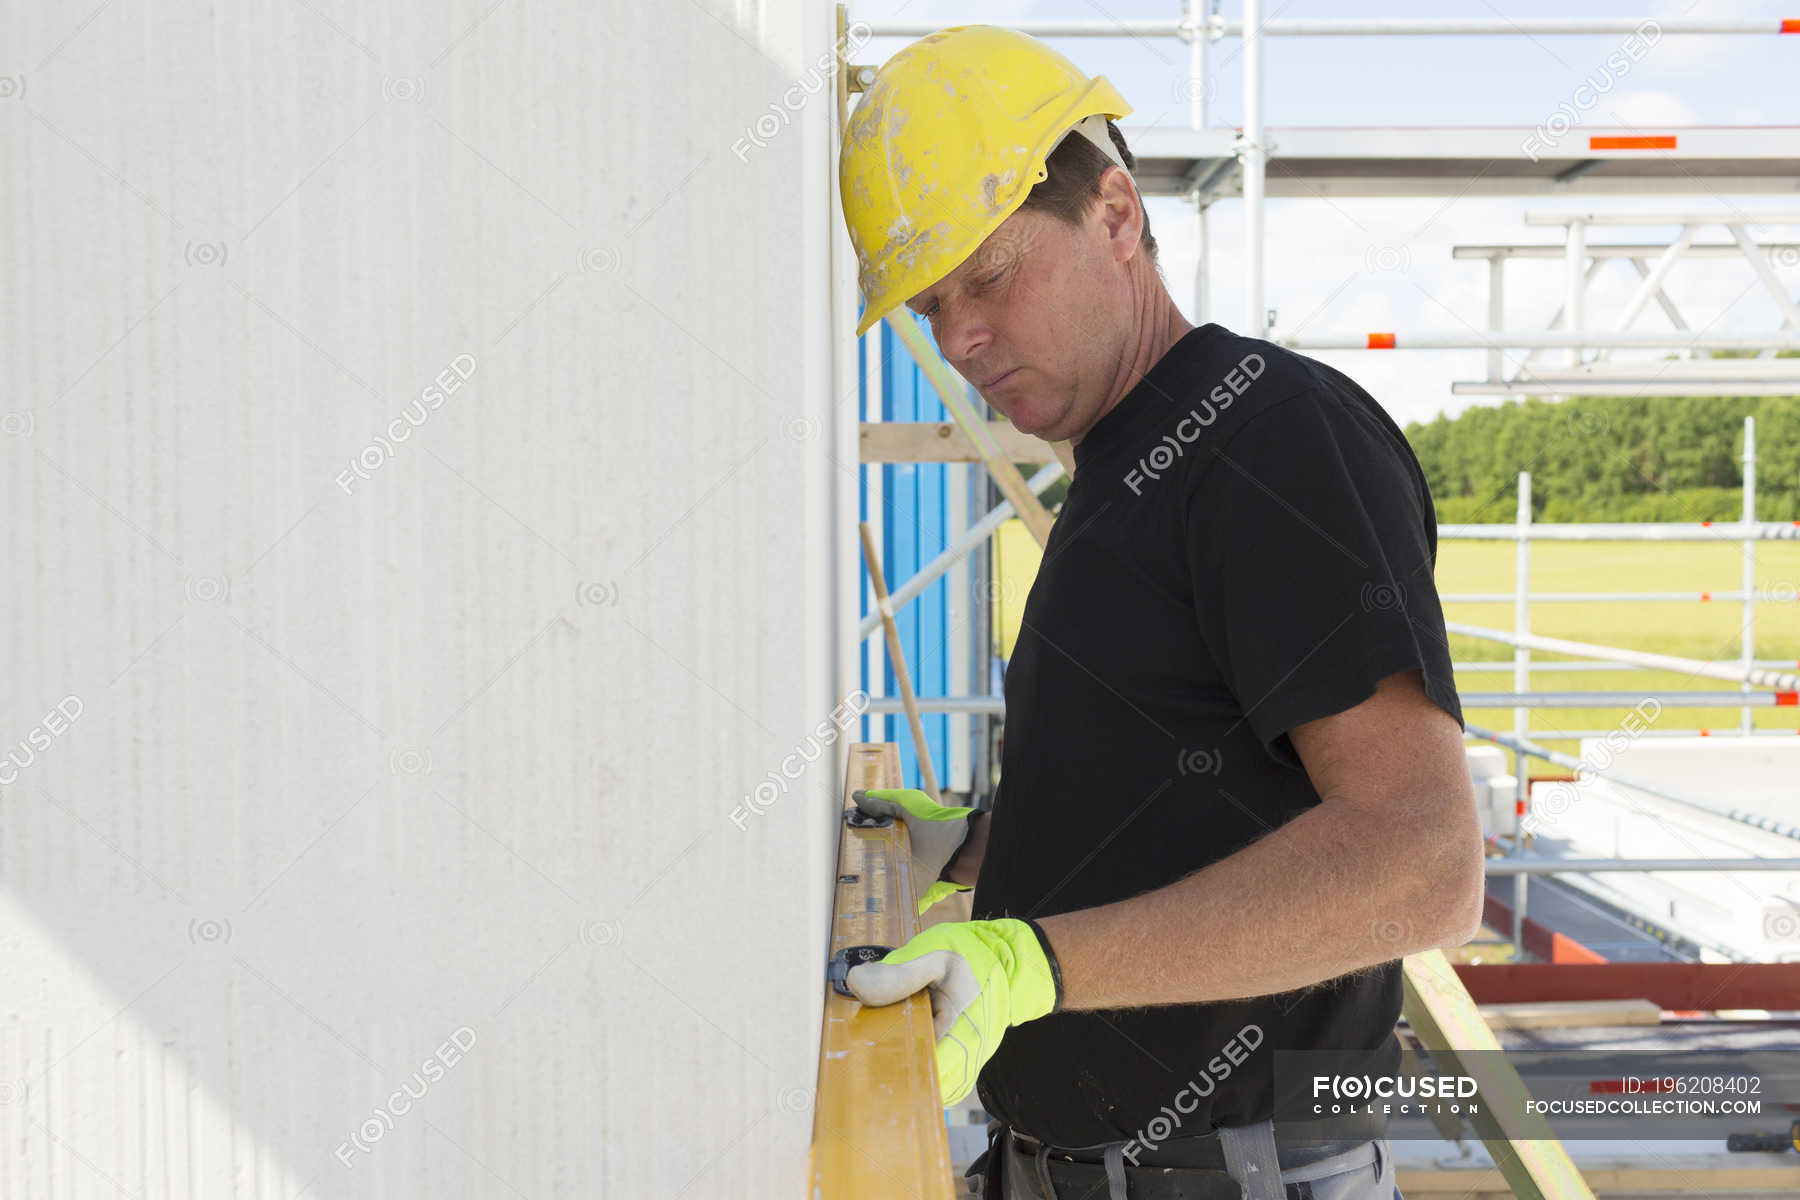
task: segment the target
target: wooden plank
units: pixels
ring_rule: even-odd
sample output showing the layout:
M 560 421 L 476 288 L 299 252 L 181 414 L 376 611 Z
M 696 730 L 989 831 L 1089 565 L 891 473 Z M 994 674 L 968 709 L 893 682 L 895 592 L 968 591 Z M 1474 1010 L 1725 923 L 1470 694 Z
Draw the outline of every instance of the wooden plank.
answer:
M 1459 965 L 1455 970 L 1470 993 L 1483 1003 L 1566 1000 L 1646 999 L 1668 1010 L 1691 1011 L 1758 1009 L 1790 1010 L 1800 1004 L 1800 963 L 1700 963 L 1656 962 L 1649 963 L 1553 964 L 1540 963 Z
M 933 801 L 942 803 L 930 752 L 930 746 L 922 727 L 922 721 L 881 564 L 870 525 L 865 521 L 858 526 L 866 566 L 883 626 L 890 668 L 894 675 L 901 694 L 924 793 Z
M 812 1196 L 951 1200 L 955 1191 L 935 1061 L 935 1045 L 928 994 L 923 991 L 895 1005 L 868 1008 L 826 986 L 812 1149 Z M 899 946 L 918 932 L 909 842 L 902 821 L 884 828 L 858 829 L 841 825 L 830 952 L 857 945 Z M 858 788 L 903 786 L 897 744 L 851 744 L 841 807 L 851 808 L 850 793 Z
M 982 456 L 968 435 L 954 422 L 884 422 L 863 422 L 859 427 L 860 461 L 867 463 L 892 462 L 935 462 L 972 463 L 982 461 Z M 1051 444 L 1019 430 L 1008 422 L 986 422 L 987 435 L 1008 460 L 1025 463 L 1048 463 L 1056 457 Z
M 1592 1200 L 1592 1193 L 1558 1139 L 1527 1139 L 1525 1130 L 1514 1126 L 1530 1093 L 1516 1071 L 1500 1052 L 1501 1048 L 1452 966 L 1440 951 L 1431 951 L 1404 959 L 1404 1013 L 1412 1029 L 1446 1073 L 1473 1076 L 1487 1102 L 1470 1119 L 1515 1196 L 1528 1200 Z M 1465 1056 L 1464 1052 L 1496 1052 Z
M 1529 1002 L 1481 1005 L 1479 1011 L 1491 1030 L 1643 1025 L 1655 1025 L 1661 1022 L 1663 1009 L 1658 1005 L 1641 999 Z

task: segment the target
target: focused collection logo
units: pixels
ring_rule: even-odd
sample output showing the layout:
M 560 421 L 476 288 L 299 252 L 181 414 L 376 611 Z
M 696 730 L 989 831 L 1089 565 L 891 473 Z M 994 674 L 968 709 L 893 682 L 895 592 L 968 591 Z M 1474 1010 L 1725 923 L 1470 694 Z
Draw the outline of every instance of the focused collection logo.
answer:
M 1184 453 L 1189 446 L 1266 371 L 1266 362 L 1260 355 L 1253 353 L 1244 357 L 1211 392 L 1201 405 L 1194 408 L 1179 421 L 1172 434 L 1166 435 L 1125 474 L 1124 481 L 1135 495 L 1141 495 L 1145 479 L 1158 480 Z

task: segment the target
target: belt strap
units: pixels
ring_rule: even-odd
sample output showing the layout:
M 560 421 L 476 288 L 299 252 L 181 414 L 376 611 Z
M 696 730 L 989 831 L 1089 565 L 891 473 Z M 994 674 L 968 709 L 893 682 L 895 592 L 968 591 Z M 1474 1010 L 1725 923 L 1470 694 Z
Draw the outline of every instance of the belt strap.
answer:
M 1057 1200 L 1057 1192 L 1050 1174 L 1049 1163 L 1049 1149 L 1047 1145 L 1040 1144 L 1031 1156 L 1037 1179 L 1037 1184 L 1046 1200 Z
M 1108 1200 L 1128 1200 L 1125 1171 L 1123 1161 L 1123 1152 L 1127 1143 L 1123 1142 L 1109 1143 L 1105 1148 L 1103 1158 L 1108 1185 Z
M 1272 1119 L 1255 1124 L 1235 1127 L 1225 1126 L 1218 1130 L 1228 1173 L 1244 1187 L 1246 1200 L 1283 1200 L 1285 1194 Z

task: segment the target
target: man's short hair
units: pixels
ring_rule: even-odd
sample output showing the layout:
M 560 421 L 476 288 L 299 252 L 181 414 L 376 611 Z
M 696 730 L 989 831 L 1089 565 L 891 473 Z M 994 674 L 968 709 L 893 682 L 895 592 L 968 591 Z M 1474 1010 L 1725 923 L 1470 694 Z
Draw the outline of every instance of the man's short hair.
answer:
M 1046 160 L 1047 178 L 1034 186 L 1021 206 L 1020 211 L 1043 211 L 1071 225 L 1080 225 L 1100 197 L 1099 181 L 1105 170 L 1114 164 L 1086 137 L 1076 134 L 1065 138 Z M 1117 125 L 1109 119 L 1106 124 L 1109 136 L 1135 181 L 1135 159 Z M 1157 245 L 1151 232 L 1148 215 L 1139 199 L 1143 222 L 1141 242 L 1154 266 L 1157 261 Z

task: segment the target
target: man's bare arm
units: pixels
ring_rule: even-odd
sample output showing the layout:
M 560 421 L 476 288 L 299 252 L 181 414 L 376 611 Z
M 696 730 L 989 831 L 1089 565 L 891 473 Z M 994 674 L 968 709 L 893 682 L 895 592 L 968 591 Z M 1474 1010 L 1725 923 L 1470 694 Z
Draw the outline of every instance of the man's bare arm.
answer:
M 1289 737 L 1323 802 L 1229 857 L 1172 884 L 1127 900 L 1039 919 L 1061 967 L 1066 1010 L 1228 1000 L 1289 991 L 1425 949 L 1464 943 L 1480 929 L 1484 851 L 1460 729 L 1451 717 L 1425 696 L 1416 669 L 1388 676 L 1369 699 L 1344 712 L 1296 726 Z

